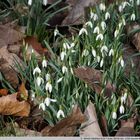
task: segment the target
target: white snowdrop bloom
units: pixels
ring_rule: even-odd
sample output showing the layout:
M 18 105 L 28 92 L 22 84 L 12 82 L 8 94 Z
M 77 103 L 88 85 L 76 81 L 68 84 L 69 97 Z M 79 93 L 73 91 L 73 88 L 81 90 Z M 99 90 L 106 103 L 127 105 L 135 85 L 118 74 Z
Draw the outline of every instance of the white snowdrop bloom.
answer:
M 110 19 L 110 13 L 108 12 L 106 12 L 105 16 L 105 20 Z
M 139 7 L 140 3 L 140 0 L 137 0 L 137 4 Z
M 48 2 L 48 0 L 43 0 L 43 5 L 45 5 L 46 6 Z
M 99 57 L 101 56 L 97 56 L 97 62 L 99 63 L 101 58 Z
M 124 114 L 125 110 L 124 106 L 122 104 L 119 109 L 120 114 Z
M 36 67 L 33 71 L 33 75 L 37 74 L 36 73 L 40 74 L 41 72 L 40 68 L 38 67 Z
M 103 58 L 100 63 L 100 67 L 103 67 L 104 62 Z
M 119 32 L 119 30 L 117 28 L 114 33 L 114 37 L 116 38 L 118 36 Z
M 50 82 L 47 82 L 45 88 L 47 92 L 48 90 L 51 94 L 52 90 L 52 86 Z
M 66 56 L 66 52 L 62 51 L 64 52 L 61 52 L 60 57 L 61 61 L 63 61 L 65 56 Z
M 125 105 L 125 100 L 124 96 L 121 96 L 121 104 L 123 104 L 124 103 Z
M 58 100 L 54 99 L 50 99 L 52 98 L 47 97 L 44 102 L 46 105 L 47 106 L 49 106 L 51 102 L 56 102 Z
M 30 95 L 32 102 L 34 100 L 35 96 L 35 92 L 32 90 L 30 90 L 31 94 L 31 97 Z
M 94 21 L 98 20 L 98 15 L 96 14 L 94 14 L 93 19 Z
M 86 29 L 84 28 L 82 28 L 79 32 L 79 36 L 83 34 L 89 35 L 88 34 L 88 33 Z
M 90 18 L 92 19 L 94 16 L 94 12 L 90 11 Z
M 101 23 L 102 30 L 105 30 L 106 26 L 106 24 L 103 20 Z
M 73 49 L 72 48 L 71 53 L 75 53 L 77 51 Z
M 93 25 L 91 21 L 89 21 L 85 23 L 85 25 L 91 27 L 89 28 L 93 28 Z
M 118 9 L 120 13 L 123 11 L 123 6 L 121 5 L 120 4 Z
M 123 9 L 127 6 L 130 6 L 130 3 L 126 1 L 125 1 L 122 3 Z
M 136 17 L 134 13 L 132 14 L 130 19 L 132 20 L 130 21 L 135 21 Z
M 43 77 L 42 79 L 39 75 L 36 80 L 37 85 L 40 86 L 42 82 L 43 84 L 44 82 Z
M 28 5 L 31 6 L 32 4 L 32 0 L 28 0 Z
M 99 5 L 99 9 L 102 11 L 105 11 L 106 7 L 104 3 L 102 3 Z
M 73 48 L 75 45 L 75 43 L 71 43 L 70 46 L 70 48 Z
M 98 26 L 97 25 L 94 29 L 93 33 L 95 33 L 99 34 L 100 30 Z
M 43 109 L 41 110 L 45 111 L 45 104 L 44 103 L 40 103 L 39 105 L 39 109 Z
M 65 116 L 63 110 L 60 109 L 57 113 L 57 118 L 59 119 L 61 115 L 64 119 Z
M 112 118 L 115 119 L 117 119 L 117 113 L 115 112 L 112 113 Z
M 98 34 L 96 38 L 96 42 L 98 40 L 103 40 L 104 36 L 103 38 L 103 34 Z
M 89 55 L 89 51 L 87 49 L 84 49 L 83 53 L 82 51 L 82 58 L 84 56 L 88 56 Z
M 50 75 L 48 72 L 45 76 L 46 81 L 49 81 L 51 76 Z
M 62 67 L 62 72 L 63 74 L 68 72 L 68 68 L 65 66 Z
M 44 58 L 42 62 L 42 67 L 45 68 L 47 67 L 47 62 Z
M 63 79 L 63 77 L 62 77 L 58 79 L 57 82 L 58 83 L 60 83 Z
M 63 42 L 63 48 L 65 49 L 69 49 L 70 46 L 69 45 L 66 41 L 64 44 Z
M 109 56 L 114 56 L 114 50 L 112 49 L 110 49 L 109 54 Z
M 123 68 L 124 66 L 124 61 L 125 60 L 121 59 L 120 63 Z
M 96 50 L 94 49 L 92 49 L 92 54 L 95 58 L 96 56 Z
M 102 46 L 101 51 L 103 54 L 103 51 L 108 52 L 108 49 L 106 45 L 105 45 L 103 46 Z
M 56 37 L 59 33 L 58 29 L 56 28 L 54 31 L 54 37 Z

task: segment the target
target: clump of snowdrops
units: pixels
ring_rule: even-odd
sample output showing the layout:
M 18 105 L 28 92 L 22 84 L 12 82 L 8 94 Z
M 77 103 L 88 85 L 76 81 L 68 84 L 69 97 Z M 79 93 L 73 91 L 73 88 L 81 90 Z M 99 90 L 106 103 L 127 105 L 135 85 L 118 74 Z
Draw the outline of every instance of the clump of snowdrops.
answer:
M 54 38 L 60 40 L 56 51 L 56 48 L 51 48 L 48 42 L 44 40 L 44 44 L 48 49 L 52 55 L 52 59 L 46 59 L 44 56 L 39 64 L 33 52 L 29 62 L 25 62 L 27 69 L 21 72 L 23 77 L 30 83 L 30 87 L 32 92 L 32 99 L 38 103 L 39 108 L 43 110 L 43 115 L 46 120 L 50 125 L 54 125 L 56 123 L 61 119 L 67 116 L 70 112 L 75 104 L 79 104 L 83 112 L 90 99 L 95 103 L 98 116 L 99 115 L 104 114 L 107 120 L 108 130 L 108 134 L 111 134 L 114 130 L 118 128 L 118 121 L 121 119 L 126 119 L 132 116 L 134 106 L 138 106 L 139 100 L 139 96 L 140 90 L 138 85 L 133 85 L 134 79 L 139 82 L 138 78 L 133 78 L 137 75 L 130 75 L 126 78 L 124 71 L 126 64 L 123 58 L 123 48 L 125 37 L 124 30 L 126 23 L 130 23 L 135 21 L 139 21 L 139 16 L 138 7 L 140 4 L 138 0 L 136 1 L 130 0 L 128 1 L 124 1 L 120 3 L 119 2 L 112 4 L 107 7 L 104 2 L 101 3 L 95 7 L 90 9 L 89 18 L 87 22 L 83 25 L 82 29 L 80 29 L 78 34 L 74 35 L 69 39 L 68 39 L 59 32 L 57 28 L 55 29 L 54 34 Z M 101 71 L 103 75 L 102 86 L 102 92 L 100 96 L 96 91 L 92 91 L 88 86 L 88 85 L 76 78 L 74 75 L 73 69 L 79 67 L 89 67 L 94 68 Z M 108 81 L 117 89 L 112 94 L 111 98 L 107 98 L 104 94 L 104 90 Z M 134 101 L 132 105 L 128 109 L 127 100 L 128 96 L 132 97 Z M 121 91 L 121 93 L 117 92 Z

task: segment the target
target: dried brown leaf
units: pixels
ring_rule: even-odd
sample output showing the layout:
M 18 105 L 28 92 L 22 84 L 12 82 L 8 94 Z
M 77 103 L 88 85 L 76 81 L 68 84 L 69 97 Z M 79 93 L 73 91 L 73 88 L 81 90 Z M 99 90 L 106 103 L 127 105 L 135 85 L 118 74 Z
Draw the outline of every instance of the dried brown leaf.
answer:
M 9 95 L 1 97 L 0 98 L 0 107 L 1 105 L 0 110 L 0 114 L 4 115 L 8 115 L 21 116 L 28 116 L 30 112 L 30 105 L 29 103 L 25 101 L 21 101 L 21 102 L 17 100 L 17 93 Z
M 96 93 L 100 94 L 102 90 L 102 84 L 101 86 L 102 82 L 102 73 L 100 71 L 93 68 L 85 67 L 87 68 L 80 67 L 82 68 L 78 68 L 74 69 L 74 73 L 76 77 L 77 77 L 81 80 L 82 80 L 88 84 Z M 115 87 L 113 85 L 112 86 L 110 82 L 108 82 L 105 89 L 105 96 L 110 97 L 111 97 L 112 90 L 113 91 L 115 91 Z
M 102 133 L 99 126 L 96 112 L 94 105 L 93 103 L 92 105 L 91 101 L 85 111 L 85 115 L 87 119 L 87 121 L 81 125 L 80 136 L 85 137 L 101 137 L 102 135 Z
M 127 121 L 124 123 L 123 123 L 121 127 L 118 131 L 115 136 L 118 136 L 116 137 L 121 136 L 135 136 L 134 126 L 135 122 L 133 120 L 129 120 Z
M 72 114 L 68 116 L 69 117 L 63 119 L 59 122 L 53 127 L 47 127 L 42 130 L 42 135 L 45 136 L 74 136 L 74 135 L 76 132 L 78 126 L 85 121 L 85 117 L 82 113 L 79 107 L 77 106 L 76 105 L 73 109 Z
M 6 96 L 8 94 L 8 90 L 6 89 L 0 89 L 0 96 Z
M 9 26 L 5 25 L 0 25 L 0 45 L 2 41 L 3 43 L 2 44 L 8 45 L 13 44 L 18 42 L 24 38 L 24 36 L 21 32 L 17 31 Z M 1 45 L 0 47 L 2 47 Z

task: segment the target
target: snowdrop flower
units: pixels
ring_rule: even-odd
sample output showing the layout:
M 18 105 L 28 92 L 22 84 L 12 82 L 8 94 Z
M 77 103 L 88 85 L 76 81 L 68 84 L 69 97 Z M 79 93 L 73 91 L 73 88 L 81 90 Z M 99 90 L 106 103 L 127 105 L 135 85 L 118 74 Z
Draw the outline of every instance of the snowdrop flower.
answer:
M 54 31 L 54 37 L 56 37 L 59 33 L 58 29 L 56 28 Z
M 50 74 L 48 72 L 45 76 L 46 81 L 49 81 L 50 79 Z
M 68 72 L 68 68 L 65 66 L 62 67 L 62 72 L 63 74 L 67 72 Z
M 104 3 L 102 3 L 99 5 L 99 9 L 102 11 L 105 11 L 106 7 Z
M 124 62 L 123 58 L 119 58 L 119 63 L 120 63 L 123 68 L 124 66 Z
M 93 33 L 95 33 L 99 34 L 100 30 L 98 26 L 97 25 L 94 29 Z
M 92 50 L 92 54 L 95 58 L 96 56 L 96 52 L 93 48 Z
M 137 4 L 139 7 L 140 3 L 140 0 L 137 0 Z
M 57 118 L 59 119 L 61 115 L 64 119 L 65 116 L 63 110 L 60 109 L 57 113 Z
M 44 58 L 42 62 L 42 67 L 45 68 L 47 67 L 47 62 Z
M 112 48 L 109 52 L 109 56 L 114 56 L 114 50 Z
M 105 20 L 110 19 L 110 13 L 108 12 L 106 12 L 105 16 Z
M 39 75 L 39 77 L 37 77 L 36 82 L 39 87 L 41 84 L 42 83 L 44 83 L 43 77 L 42 79 Z
M 70 48 L 73 48 L 75 45 L 75 43 L 71 43 L 70 46 Z
M 121 4 L 118 9 L 120 13 L 123 11 L 123 6 Z
M 46 6 L 48 2 L 48 0 L 43 0 L 43 5 L 45 5 Z
M 30 95 L 32 102 L 34 100 L 35 96 L 35 92 L 32 90 L 30 90 L 31 94 L 31 97 Z
M 91 27 L 89 28 L 93 28 L 93 25 L 91 21 L 89 21 L 85 23 L 85 25 Z
M 66 56 L 66 52 L 62 51 L 64 52 L 61 52 L 60 57 L 61 61 L 63 61 L 65 56 Z
M 43 109 L 41 110 L 45 111 L 45 104 L 44 103 L 40 103 L 39 108 L 39 109 Z
M 39 67 L 36 67 L 33 71 L 33 75 L 35 75 L 35 73 L 39 73 L 40 75 L 41 71 Z
M 114 111 L 112 114 L 112 118 L 115 119 L 117 119 L 117 113 Z
M 86 29 L 84 28 L 82 28 L 79 32 L 79 36 L 83 34 L 89 35 L 88 34 L 88 33 Z
M 97 56 L 97 61 L 99 64 L 100 60 L 100 56 Z
M 101 51 L 103 54 L 103 51 L 108 52 L 108 50 L 107 46 L 103 45 L 105 46 L 102 46 Z
M 88 56 L 89 55 L 89 51 L 87 49 L 84 49 L 83 53 L 82 51 L 82 58 L 84 56 Z
M 92 19 L 94 16 L 94 14 L 91 10 L 90 12 L 90 18 Z
M 120 114 L 124 114 L 125 110 L 124 106 L 122 104 L 119 109 Z
M 118 36 L 119 32 L 118 28 L 116 31 L 115 29 L 114 36 L 116 38 Z
M 63 79 L 63 77 L 62 77 L 58 79 L 57 82 L 58 83 L 60 83 Z
M 103 67 L 104 60 L 102 59 L 100 63 L 100 67 Z
M 64 50 L 65 49 L 69 48 L 69 44 L 67 42 L 63 43 Z
M 125 1 L 122 3 L 123 9 L 128 5 L 129 7 L 130 5 L 130 3 Z
M 96 41 L 99 40 L 103 40 L 103 34 L 99 34 L 98 36 L 97 34 Z
M 58 100 L 54 99 L 50 99 L 52 98 L 47 97 L 44 102 L 46 105 L 47 106 L 49 106 L 51 102 L 56 102 Z
M 46 86 L 45 87 L 46 91 L 49 91 L 51 94 L 52 90 L 52 86 L 50 82 L 47 82 Z
M 127 98 L 127 92 L 125 92 L 123 97 L 124 97 L 125 102 Z
M 124 103 L 125 105 L 125 100 L 124 96 L 121 96 L 121 104 L 123 104 Z
M 136 17 L 134 13 L 132 14 L 130 19 L 132 20 L 130 21 L 135 21 Z
M 28 0 L 28 5 L 31 6 L 32 4 L 32 0 Z
M 98 15 L 96 14 L 94 14 L 93 19 L 94 21 L 98 20 Z
M 106 26 L 106 24 L 103 20 L 101 23 L 102 30 L 105 30 Z

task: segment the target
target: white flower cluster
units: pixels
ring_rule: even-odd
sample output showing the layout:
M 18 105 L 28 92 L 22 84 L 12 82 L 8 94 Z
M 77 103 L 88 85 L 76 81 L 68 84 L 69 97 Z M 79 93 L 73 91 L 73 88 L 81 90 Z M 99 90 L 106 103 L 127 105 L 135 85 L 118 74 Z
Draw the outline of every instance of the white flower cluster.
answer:
M 42 1 L 43 5 L 45 5 L 46 6 L 48 2 L 48 0 L 44 0 Z M 28 0 L 28 5 L 31 6 L 33 1 L 32 0 Z

